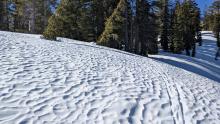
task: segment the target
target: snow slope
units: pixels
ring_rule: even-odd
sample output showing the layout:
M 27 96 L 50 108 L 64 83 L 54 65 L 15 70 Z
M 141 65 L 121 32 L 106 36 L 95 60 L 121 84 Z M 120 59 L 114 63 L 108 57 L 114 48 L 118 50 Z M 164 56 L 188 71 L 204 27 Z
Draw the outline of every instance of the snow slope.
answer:
M 65 39 L 61 39 L 61 42 L 57 42 L 40 39 L 40 35 L 32 35 L 4 32 L 0 32 L 0 124 L 30 124 L 34 123 L 39 124 L 45 123 L 56 124 L 68 124 L 72 123 L 81 124 L 91 124 L 98 123 L 103 124 L 120 123 L 124 124 L 128 123 L 135 124 L 197 124 L 220 124 L 220 84 L 217 82 L 208 78 L 177 67 L 153 59 L 142 57 L 124 52 L 87 43 Z M 218 78 L 219 74 L 216 69 L 211 75 Z M 219 63 L 215 63 L 212 67 L 220 67 Z

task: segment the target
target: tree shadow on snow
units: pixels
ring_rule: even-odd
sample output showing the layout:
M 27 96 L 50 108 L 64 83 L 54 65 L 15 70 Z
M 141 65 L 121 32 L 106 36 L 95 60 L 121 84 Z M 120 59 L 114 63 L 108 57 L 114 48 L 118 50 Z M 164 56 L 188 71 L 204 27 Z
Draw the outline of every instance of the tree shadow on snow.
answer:
M 161 62 L 163 62 L 183 69 L 200 75 L 210 79 L 216 81 L 220 83 L 220 60 L 216 61 L 217 60 L 214 60 L 216 52 L 216 42 L 211 40 L 205 39 L 204 38 L 203 46 L 197 46 L 197 52 L 196 57 L 191 57 L 181 54 L 180 55 L 171 53 L 161 52 L 160 55 L 151 57 L 151 58 Z
M 159 61 L 175 66 L 179 68 L 181 68 L 188 71 L 195 73 L 208 78 L 212 80 L 216 81 L 220 83 L 220 77 L 219 77 L 220 75 L 218 75 L 218 76 L 211 73 L 207 71 L 205 71 L 202 69 L 198 67 L 182 62 L 176 61 L 170 59 L 160 58 L 152 58 L 154 59 L 158 61 Z M 206 67 L 208 66 L 203 66 Z M 202 64 L 201 65 L 202 67 Z

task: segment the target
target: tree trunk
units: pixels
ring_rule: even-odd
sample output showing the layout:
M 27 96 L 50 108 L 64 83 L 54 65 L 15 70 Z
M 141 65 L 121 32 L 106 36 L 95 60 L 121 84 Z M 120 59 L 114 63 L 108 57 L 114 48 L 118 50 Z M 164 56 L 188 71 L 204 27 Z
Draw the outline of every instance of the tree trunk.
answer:
M 126 5 L 125 16 L 125 51 L 129 51 L 129 47 L 128 36 L 128 4 L 127 0 L 124 1 L 126 1 Z
M 32 0 L 30 4 L 30 10 L 31 12 L 29 22 L 29 32 L 34 33 L 35 33 L 35 0 Z

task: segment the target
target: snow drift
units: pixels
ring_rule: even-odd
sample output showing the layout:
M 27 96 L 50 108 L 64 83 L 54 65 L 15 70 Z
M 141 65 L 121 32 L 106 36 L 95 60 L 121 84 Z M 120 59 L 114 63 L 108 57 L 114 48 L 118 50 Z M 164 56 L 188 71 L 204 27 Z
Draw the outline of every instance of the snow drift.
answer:
M 66 123 L 64 124 L 74 123 L 78 124 L 83 123 L 94 124 L 92 123 L 109 124 L 113 123 L 156 124 L 197 124 L 220 123 L 220 86 L 216 77 L 214 81 L 208 78 L 159 61 L 104 47 L 98 46 L 94 44 L 65 39 L 61 39 L 61 42 L 57 42 L 40 39 L 40 35 L 33 35 L 5 32 L 0 32 L 0 123 L 7 124 L 58 123 Z M 219 76 L 217 72 L 212 75 Z M 220 67 L 217 63 L 215 66 Z

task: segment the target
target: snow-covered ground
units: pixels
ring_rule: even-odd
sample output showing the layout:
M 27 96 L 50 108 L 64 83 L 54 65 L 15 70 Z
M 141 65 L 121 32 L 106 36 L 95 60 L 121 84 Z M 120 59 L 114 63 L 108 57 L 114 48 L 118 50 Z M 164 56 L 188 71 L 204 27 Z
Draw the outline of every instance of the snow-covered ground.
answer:
M 117 123 L 146 124 L 207 124 L 220 124 L 220 93 L 219 74 L 220 63 L 213 60 L 214 42 L 211 36 L 204 36 L 206 39 L 203 47 L 199 48 L 198 58 L 191 58 L 180 55 L 160 55 L 152 56 L 152 59 L 131 54 L 93 44 L 63 39 L 59 42 L 49 41 L 41 39 L 39 35 L 32 35 L 4 32 L 0 32 L 0 124 L 30 124 L 35 123 L 39 124 L 46 123 L 54 124 L 59 123 L 68 124 L 72 123 L 81 124 L 92 124 L 96 123 L 105 124 Z M 166 61 L 169 59 L 176 62 L 173 64 Z
M 167 63 L 174 66 L 185 69 L 186 70 L 200 75 L 208 78 L 212 80 L 216 81 L 220 83 L 220 60 L 216 61 L 215 59 L 215 55 L 217 51 L 216 39 L 214 37 L 211 31 L 203 31 L 202 34 L 203 41 L 203 45 L 201 46 L 197 46 L 197 48 L 196 57 L 187 57 L 184 52 L 183 55 L 179 55 L 167 53 L 165 52 L 161 52 L 160 55 L 151 55 L 152 58 L 162 62 Z

